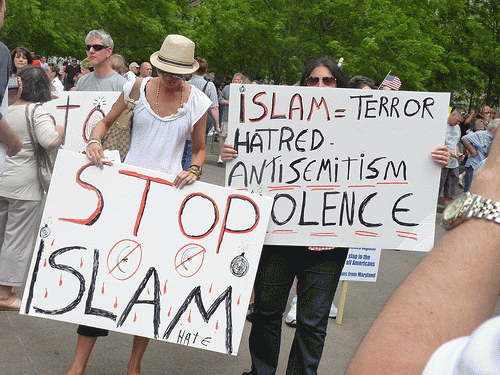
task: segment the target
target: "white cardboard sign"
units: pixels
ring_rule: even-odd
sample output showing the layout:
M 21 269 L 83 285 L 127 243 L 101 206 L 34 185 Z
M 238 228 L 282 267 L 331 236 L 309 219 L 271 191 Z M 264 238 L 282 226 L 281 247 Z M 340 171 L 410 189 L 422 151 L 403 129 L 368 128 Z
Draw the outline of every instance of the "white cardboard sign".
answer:
M 175 176 L 118 163 L 107 162 L 102 170 L 92 165 L 84 155 L 63 150 L 59 153 L 49 191 L 24 294 L 21 313 L 128 333 L 207 350 L 236 355 L 240 340 L 272 203 L 270 199 L 200 182 L 178 189 L 171 186 Z
M 85 151 L 92 129 L 100 120 L 104 118 L 118 98 L 122 92 L 103 92 L 81 91 L 65 91 L 60 93 L 50 101 L 44 104 L 44 108 L 48 110 L 52 115 L 56 124 L 63 126 L 66 130 L 65 139 L 62 148 L 68 150 L 81 153 Z
M 316 88 L 289 86 L 232 85 L 230 93 L 228 140 L 238 152 L 238 157 L 226 166 L 226 186 L 273 197 L 273 205 L 266 243 L 274 244 L 384 248 L 429 251 L 433 246 L 438 189 L 441 169 L 432 159 L 431 151 L 444 143 L 449 100 L 449 93 L 414 92 Z

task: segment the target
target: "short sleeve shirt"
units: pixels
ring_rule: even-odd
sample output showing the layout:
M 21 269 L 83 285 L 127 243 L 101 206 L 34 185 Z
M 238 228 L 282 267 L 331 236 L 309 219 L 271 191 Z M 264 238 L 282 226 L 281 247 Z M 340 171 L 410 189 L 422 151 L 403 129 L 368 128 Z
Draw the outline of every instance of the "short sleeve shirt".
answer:
M 470 166 L 474 168 L 483 160 L 485 159 L 492 141 L 493 137 L 489 130 L 484 130 L 467 134 L 464 138 L 471 143 L 478 153 L 476 157 L 469 156 L 465 166 L 468 167 Z
M 228 122 L 228 105 L 220 105 L 221 117 L 221 122 Z M 229 102 L 229 93 L 230 85 L 226 85 L 223 89 L 219 97 L 219 101 L 222 100 L 228 100 Z
M 25 113 L 26 109 L 26 105 L 12 105 L 8 107 L 6 118 L 9 124 L 18 135 L 23 143 L 23 147 L 19 153 L 12 157 L 7 158 L 5 165 L 4 176 L 0 183 L 0 196 L 13 199 L 30 200 L 41 200 L 43 196 L 43 191 L 38 179 L 37 167 L 35 153 L 28 131 L 28 126 Z M 36 138 L 39 144 L 46 148 L 59 137 L 49 111 L 40 106 L 36 108 L 34 115 L 34 127 Z M 29 108 L 30 114 L 35 105 L 29 103 Z
M 124 85 L 126 81 L 121 75 L 114 71 L 113 73 L 107 76 L 102 77 L 100 76 L 96 76 L 94 72 L 81 76 L 78 80 L 76 87 L 76 91 L 122 91 Z
M 206 81 L 203 77 L 199 76 L 194 76 L 187 82 L 191 85 L 196 87 L 207 95 L 212 102 L 210 108 L 214 108 L 219 106 L 218 101 L 217 94 L 215 86 L 212 82 Z
M 445 139 L 445 144 L 448 149 L 453 152 L 456 152 L 456 148 L 460 139 L 461 134 L 460 125 L 452 126 L 447 124 L 447 131 Z M 459 159 L 451 157 L 449 164 L 445 167 L 450 169 L 459 167 Z

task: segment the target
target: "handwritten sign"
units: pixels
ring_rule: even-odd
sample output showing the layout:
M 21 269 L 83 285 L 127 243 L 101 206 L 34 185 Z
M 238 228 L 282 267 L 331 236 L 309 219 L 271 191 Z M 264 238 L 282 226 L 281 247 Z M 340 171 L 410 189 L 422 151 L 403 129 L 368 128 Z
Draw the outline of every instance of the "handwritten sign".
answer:
M 58 156 L 26 285 L 21 313 L 29 315 L 82 324 L 148 337 L 192 347 L 236 355 L 240 340 L 272 203 L 271 199 L 199 182 L 179 190 L 172 186 L 174 176 L 118 163 L 106 162 L 103 171 L 89 163 L 85 155 L 62 150 Z
M 52 115 L 56 124 L 63 126 L 66 130 L 65 141 L 61 148 L 80 153 L 85 151 L 92 129 L 100 120 L 104 118 L 118 98 L 122 92 L 65 91 L 57 94 L 59 95 L 43 105 Z
M 381 249 L 369 248 L 349 248 L 348 255 L 342 271 L 340 280 L 347 281 L 353 281 L 376 282 L 378 273 Z
M 433 243 L 438 188 L 441 168 L 432 160 L 431 150 L 444 143 L 449 97 L 447 93 L 410 92 L 253 85 L 231 85 L 230 97 L 228 141 L 234 145 L 239 156 L 226 166 L 226 186 L 273 197 L 270 226 L 265 243 L 274 244 L 389 248 L 425 251 L 431 250 Z

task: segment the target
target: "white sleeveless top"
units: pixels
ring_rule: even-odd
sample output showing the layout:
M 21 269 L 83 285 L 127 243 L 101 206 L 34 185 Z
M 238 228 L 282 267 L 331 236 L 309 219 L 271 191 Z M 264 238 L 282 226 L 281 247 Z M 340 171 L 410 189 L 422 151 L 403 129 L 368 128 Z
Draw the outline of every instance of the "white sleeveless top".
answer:
M 187 101 L 177 113 L 163 118 L 157 115 L 150 106 L 145 95 L 145 87 L 151 76 L 143 80 L 140 90 L 140 97 L 134 111 L 130 149 L 123 163 L 176 175 L 182 171 L 181 163 L 185 142 L 188 136 L 193 130 L 194 125 L 210 107 L 211 101 L 203 92 L 193 86 Z M 125 83 L 123 90 L 125 99 L 128 99 L 135 81 L 134 79 Z

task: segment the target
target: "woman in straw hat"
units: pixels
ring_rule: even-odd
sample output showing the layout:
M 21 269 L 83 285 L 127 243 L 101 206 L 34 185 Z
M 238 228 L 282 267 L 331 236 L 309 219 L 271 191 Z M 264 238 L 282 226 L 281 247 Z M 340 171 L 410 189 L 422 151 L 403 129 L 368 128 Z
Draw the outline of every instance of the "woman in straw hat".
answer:
M 210 99 L 201 91 L 184 82 L 184 75 L 190 74 L 198 70 L 198 63 L 194 58 L 195 44 L 186 37 L 179 35 L 168 35 L 159 51 L 151 54 L 150 63 L 157 68 L 158 77 L 147 77 L 142 80 L 138 99 L 134 111 L 130 149 L 123 163 L 160 171 L 175 175 L 174 186 L 180 188 L 193 183 L 200 177 L 206 154 L 205 141 L 206 113 L 211 104 Z M 135 80 L 131 80 L 124 85 L 123 92 L 114 105 L 107 116 L 96 125 L 92 132 L 86 151 L 88 158 L 99 167 L 103 168 L 103 150 L 101 142 L 109 129 L 118 117 L 126 108 Z M 87 327 L 85 333 L 80 330 L 74 359 L 68 374 L 84 374 L 90 354 L 98 336 L 106 335 L 108 331 Z M 143 337 L 135 336 L 131 356 L 128 365 L 128 374 L 140 374 L 141 361 L 149 340 Z M 192 166 L 186 171 L 182 170 L 181 161 L 185 142 L 190 132 L 192 136 Z

